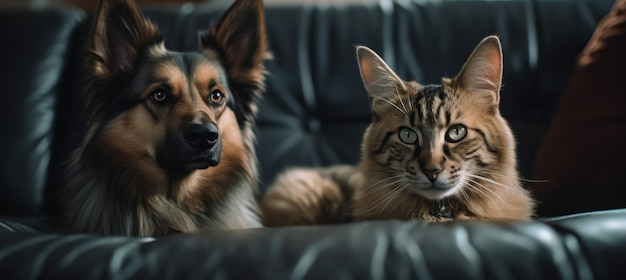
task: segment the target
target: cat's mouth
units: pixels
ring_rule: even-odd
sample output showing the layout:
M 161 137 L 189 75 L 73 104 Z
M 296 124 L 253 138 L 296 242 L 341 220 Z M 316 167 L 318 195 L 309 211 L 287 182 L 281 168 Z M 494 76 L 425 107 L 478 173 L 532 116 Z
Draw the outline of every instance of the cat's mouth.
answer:
M 458 188 L 456 184 L 441 184 L 436 182 L 431 184 L 430 182 L 427 184 L 420 184 L 415 188 L 415 192 L 424 197 L 430 200 L 438 200 L 452 195 L 457 192 Z
M 442 174 L 432 181 L 425 176 L 420 176 L 420 174 L 405 174 L 410 191 L 429 200 L 439 200 L 456 194 L 461 188 L 463 178 L 456 175 L 450 176 Z

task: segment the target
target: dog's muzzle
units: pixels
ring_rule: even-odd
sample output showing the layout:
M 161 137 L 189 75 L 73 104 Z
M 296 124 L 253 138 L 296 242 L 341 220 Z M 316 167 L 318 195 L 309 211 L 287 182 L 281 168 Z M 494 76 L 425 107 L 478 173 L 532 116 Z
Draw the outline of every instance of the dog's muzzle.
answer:
M 165 143 L 158 148 L 157 155 L 157 161 L 160 166 L 166 170 L 181 171 L 189 171 L 197 169 L 205 169 L 211 166 L 215 166 L 219 164 L 222 150 L 222 140 L 217 126 L 212 123 L 205 123 L 185 122 L 180 125 L 178 130 L 173 132 L 169 133 L 165 140 Z

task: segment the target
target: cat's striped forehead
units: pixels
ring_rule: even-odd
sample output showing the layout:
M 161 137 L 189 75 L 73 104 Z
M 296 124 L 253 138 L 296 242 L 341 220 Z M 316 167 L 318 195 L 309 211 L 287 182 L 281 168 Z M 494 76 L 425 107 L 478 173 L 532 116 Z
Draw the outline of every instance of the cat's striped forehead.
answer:
M 446 88 L 441 85 L 421 85 L 417 93 L 413 98 L 413 106 L 415 109 L 415 116 L 413 116 L 411 121 L 415 120 L 423 123 L 434 124 L 443 121 L 443 125 L 446 126 L 449 124 L 451 117 L 451 111 L 450 111 L 452 99 L 450 94 L 446 92 Z

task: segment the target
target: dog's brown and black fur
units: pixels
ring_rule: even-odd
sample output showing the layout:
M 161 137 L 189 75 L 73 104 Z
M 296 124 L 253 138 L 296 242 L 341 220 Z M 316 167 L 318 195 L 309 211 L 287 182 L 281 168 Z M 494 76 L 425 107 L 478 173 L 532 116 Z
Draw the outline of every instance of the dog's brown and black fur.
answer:
M 260 227 L 255 199 L 257 171 L 253 129 L 257 101 L 264 88 L 264 60 L 270 57 L 267 51 L 262 0 L 238 0 L 228 10 L 216 25 L 205 31 L 200 37 L 200 50 L 196 52 L 175 52 L 164 49 L 162 33 L 148 21 L 130 0 L 102 0 L 95 17 L 87 63 L 88 73 L 88 111 L 90 116 L 87 135 L 79 148 L 73 153 L 68 166 L 67 181 L 61 202 L 64 206 L 61 220 L 75 230 L 83 232 L 140 236 L 160 236 L 178 232 L 191 232 L 202 229 L 222 229 Z

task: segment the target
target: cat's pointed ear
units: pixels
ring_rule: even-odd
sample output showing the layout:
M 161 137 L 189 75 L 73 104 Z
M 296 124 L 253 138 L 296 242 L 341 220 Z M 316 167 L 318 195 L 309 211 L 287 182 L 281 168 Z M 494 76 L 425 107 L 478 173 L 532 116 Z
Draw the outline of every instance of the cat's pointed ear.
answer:
M 455 79 L 457 86 L 472 94 L 476 94 L 486 102 L 492 104 L 497 104 L 499 103 L 503 64 L 502 59 L 502 50 L 500 41 L 497 36 L 488 36 L 480 42 L 471 54 L 460 72 Z
M 142 14 L 136 5 L 131 0 L 101 0 L 95 18 L 92 31 L 90 55 L 88 60 L 90 69 L 95 77 L 107 80 L 112 80 L 127 77 L 134 71 L 138 58 L 139 52 L 151 45 L 162 46 L 163 37 L 159 32 L 156 27 L 149 22 Z
M 404 83 L 388 65 L 384 61 L 381 57 L 372 50 L 364 46 L 357 46 L 357 56 L 361 77 L 365 88 L 369 95 L 372 108 L 374 111 L 378 111 L 382 105 L 383 106 L 394 105 L 392 100 L 396 99 L 400 93 L 405 91 L 406 87 Z

